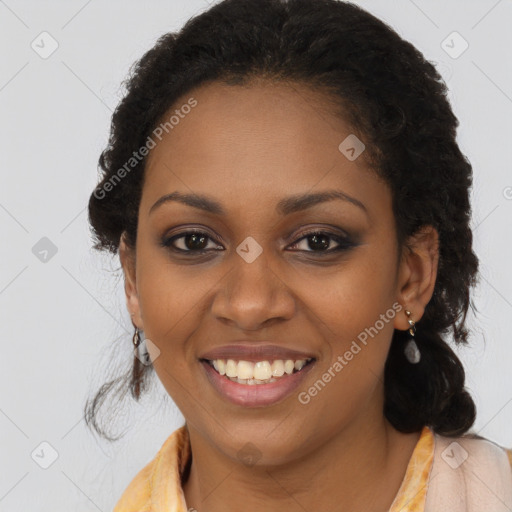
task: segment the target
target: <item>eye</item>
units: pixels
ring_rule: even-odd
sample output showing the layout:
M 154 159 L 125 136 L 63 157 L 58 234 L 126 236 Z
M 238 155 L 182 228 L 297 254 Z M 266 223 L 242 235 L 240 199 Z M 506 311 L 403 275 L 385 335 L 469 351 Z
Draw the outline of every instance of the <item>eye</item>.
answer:
M 207 233 L 199 231 L 188 231 L 171 237 L 164 238 L 162 241 L 162 245 L 171 249 L 177 252 L 188 253 L 203 254 L 212 250 L 223 250 L 220 245 L 215 244 L 212 238 Z
M 356 245 L 348 237 L 324 231 L 317 230 L 304 233 L 299 239 L 288 247 L 304 252 L 322 254 L 330 254 L 336 252 L 350 249 Z M 205 254 L 210 252 L 224 250 L 222 246 L 216 243 L 213 238 L 203 231 L 195 230 L 190 230 L 170 237 L 164 237 L 161 242 L 161 245 L 175 252 L 184 254 L 195 255 Z
M 323 231 L 313 231 L 302 235 L 300 239 L 293 243 L 290 247 L 293 248 L 297 248 L 302 251 L 306 252 L 327 253 L 331 253 L 352 248 L 355 244 L 347 237 Z M 333 242 L 338 246 L 332 247 Z M 311 250 L 308 250 L 308 246 Z

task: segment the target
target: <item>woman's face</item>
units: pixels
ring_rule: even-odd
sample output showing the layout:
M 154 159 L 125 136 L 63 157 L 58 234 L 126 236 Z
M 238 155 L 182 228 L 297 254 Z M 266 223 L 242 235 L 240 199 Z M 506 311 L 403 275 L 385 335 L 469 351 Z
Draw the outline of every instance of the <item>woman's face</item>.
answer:
M 305 454 L 344 429 L 368 429 L 371 424 L 383 425 L 383 371 L 394 328 L 408 327 L 403 309 L 410 270 L 399 261 L 390 189 L 367 168 L 364 153 L 354 159 L 363 146 L 349 138 L 339 150 L 340 144 L 353 133 L 350 127 L 330 112 L 319 94 L 300 86 L 260 84 L 246 87 L 213 84 L 196 89 L 172 109 L 180 111 L 179 121 L 163 135 L 148 157 L 139 215 L 135 268 L 124 258 L 129 306 L 137 324 L 160 352 L 153 363 L 160 380 L 185 417 L 189 426 L 227 455 L 239 458 L 250 442 L 263 461 L 283 462 Z M 229 371 L 253 371 L 239 359 L 256 363 L 261 378 L 275 371 L 275 382 L 268 384 L 234 383 L 201 359 L 215 349 L 221 349 L 218 359 L 234 359 Z M 282 371 L 280 360 L 308 358 L 314 360 L 297 373 L 278 376 Z M 269 346 L 301 353 L 296 355 L 272 352 Z M 180 109 L 192 96 L 197 103 L 193 108 Z M 170 193 L 176 199 L 159 200 Z

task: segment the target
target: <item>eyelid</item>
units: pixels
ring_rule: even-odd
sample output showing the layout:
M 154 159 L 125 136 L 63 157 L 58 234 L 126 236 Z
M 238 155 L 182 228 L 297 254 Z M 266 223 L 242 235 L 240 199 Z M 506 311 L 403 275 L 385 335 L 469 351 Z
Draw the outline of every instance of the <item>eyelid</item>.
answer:
M 211 229 L 205 226 L 199 225 L 190 226 L 188 225 L 179 225 L 181 226 L 176 226 L 171 230 L 166 230 L 160 239 L 166 240 L 192 233 L 203 234 L 208 236 L 212 240 L 216 241 L 216 243 L 225 243 L 222 237 L 216 233 L 214 234 Z
M 351 237 L 348 233 L 343 230 L 339 228 L 324 225 L 314 227 L 306 228 L 296 233 L 291 233 L 296 240 L 298 236 L 302 238 L 309 235 L 318 234 L 326 234 L 330 236 L 350 239 Z

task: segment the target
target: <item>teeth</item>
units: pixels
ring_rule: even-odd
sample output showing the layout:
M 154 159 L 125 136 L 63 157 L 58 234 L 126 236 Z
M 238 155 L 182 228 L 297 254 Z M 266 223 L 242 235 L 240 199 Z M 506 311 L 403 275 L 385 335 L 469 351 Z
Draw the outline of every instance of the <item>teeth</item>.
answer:
M 292 360 L 286 360 L 286 361 L 284 364 L 284 371 L 288 374 L 289 374 L 293 373 L 294 367 L 294 361 Z
M 254 363 L 253 362 L 244 360 L 236 361 L 232 359 L 224 360 L 218 359 L 209 362 L 220 375 L 224 375 L 233 381 L 238 383 L 252 385 L 270 382 L 274 382 L 278 378 L 286 374 L 289 375 L 296 371 L 300 371 L 311 358 L 299 360 L 275 360 L 271 363 L 267 360 Z
M 233 378 L 227 377 L 231 380 L 238 383 L 243 384 L 249 385 L 264 384 L 268 383 L 275 382 L 277 379 L 273 377 L 269 379 L 265 380 L 251 379 L 247 379 Z
M 254 367 L 253 363 L 246 361 L 239 361 L 237 367 L 237 377 L 241 379 L 252 379 L 254 375 Z M 260 378 L 262 377 L 257 377 Z
M 282 376 L 285 372 L 284 367 L 284 362 L 281 360 L 275 360 L 272 364 L 272 374 L 274 377 L 278 377 Z
M 265 380 L 270 379 L 271 376 L 272 378 L 272 372 L 270 364 L 268 361 L 263 361 L 255 363 L 254 368 L 254 378 L 260 380 Z
M 226 376 L 231 377 L 237 377 L 237 365 L 235 361 L 230 359 L 228 361 L 227 359 L 226 367 L 225 372 L 226 370 Z
M 226 371 L 226 365 L 224 361 L 223 360 L 219 360 L 217 361 L 218 367 L 218 371 L 220 374 L 221 375 L 225 375 Z
M 297 370 L 301 370 L 305 363 L 305 360 L 296 360 L 294 364 L 294 368 Z

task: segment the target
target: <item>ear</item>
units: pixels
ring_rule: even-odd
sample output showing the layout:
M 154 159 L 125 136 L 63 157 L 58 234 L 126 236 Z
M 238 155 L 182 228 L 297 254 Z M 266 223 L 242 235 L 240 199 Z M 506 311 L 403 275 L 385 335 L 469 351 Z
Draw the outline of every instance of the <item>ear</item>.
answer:
M 128 311 L 129 311 L 133 325 L 143 331 L 143 324 L 140 312 L 140 307 L 136 283 L 136 274 L 135 251 L 128 246 L 125 241 L 124 232 L 120 239 L 119 250 L 119 256 L 123 270 L 125 286 L 124 285 Z
M 411 312 L 411 319 L 417 323 L 423 315 L 425 308 L 433 294 L 437 275 L 439 255 L 439 236 L 437 231 L 433 226 L 427 225 L 421 227 L 416 233 L 408 238 L 403 248 L 399 271 L 399 277 L 397 285 L 397 300 L 403 307 Z M 401 330 L 409 329 L 406 313 L 395 316 L 395 328 Z

